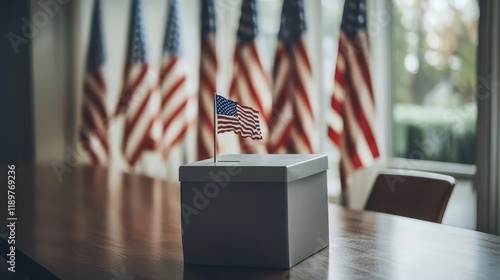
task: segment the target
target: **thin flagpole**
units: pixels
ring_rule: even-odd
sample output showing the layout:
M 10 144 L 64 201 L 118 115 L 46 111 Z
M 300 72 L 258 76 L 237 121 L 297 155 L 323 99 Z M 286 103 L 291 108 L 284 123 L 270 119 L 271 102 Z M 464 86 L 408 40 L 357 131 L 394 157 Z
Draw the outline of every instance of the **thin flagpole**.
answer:
M 217 126 L 217 111 L 216 98 L 216 94 L 214 91 L 214 112 L 213 116 L 214 130 L 214 163 L 218 162 L 217 161 L 216 156 L 217 158 L 217 153 L 216 149 L 217 143 L 216 144 Z

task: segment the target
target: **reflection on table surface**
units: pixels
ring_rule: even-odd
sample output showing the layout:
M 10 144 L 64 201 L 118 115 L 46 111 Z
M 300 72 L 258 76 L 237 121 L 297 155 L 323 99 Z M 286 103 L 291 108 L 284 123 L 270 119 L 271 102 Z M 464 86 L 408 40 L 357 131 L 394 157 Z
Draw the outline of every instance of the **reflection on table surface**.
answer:
M 86 166 L 78 167 L 59 180 L 50 166 L 27 166 L 18 167 L 18 209 L 17 248 L 50 272 L 63 279 L 109 279 L 134 275 L 138 279 L 306 279 L 351 278 L 436 278 L 461 279 L 494 278 L 500 275 L 500 237 L 462 229 L 406 218 L 371 212 L 348 210 L 335 205 L 329 206 L 330 234 L 330 246 L 288 270 L 187 265 L 183 265 L 180 219 L 180 200 L 179 183 L 152 179 L 141 176 L 125 174 L 118 171 Z M 3 210 L 0 219 L 6 218 Z

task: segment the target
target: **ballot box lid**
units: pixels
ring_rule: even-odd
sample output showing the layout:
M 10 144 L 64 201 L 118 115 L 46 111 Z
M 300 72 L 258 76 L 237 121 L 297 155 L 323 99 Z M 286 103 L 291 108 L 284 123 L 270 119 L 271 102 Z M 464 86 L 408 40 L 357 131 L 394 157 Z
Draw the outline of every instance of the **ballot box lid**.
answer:
M 326 154 L 230 154 L 217 156 L 217 162 L 214 162 L 213 158 L 183 165 L 179 168 L 179 178 L 181 182 L 207 182 L 220 179 L 229 180 L 236 182 L 289 182 L 320 173 L 328 169 L 328 158 Z

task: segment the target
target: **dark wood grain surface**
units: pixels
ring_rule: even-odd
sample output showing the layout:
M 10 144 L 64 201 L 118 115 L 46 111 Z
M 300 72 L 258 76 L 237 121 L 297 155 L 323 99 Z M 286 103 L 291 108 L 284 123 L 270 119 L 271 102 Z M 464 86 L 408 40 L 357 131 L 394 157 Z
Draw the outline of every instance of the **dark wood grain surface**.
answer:
M 181 241 L 179 184 L 90 167 L 78 167 L 71 173 L 66 173 L 60 182 L 50 166 L 35 167 L 19 166 L 17 172 L 17 248 L 23 253 L 45 269 L 38 269 L 28 262 L 20 263 L 18 268 L 37 279 L 50 278 L 50 273 L 62 279 L 311 279 L 494 279 L 500 279 L 500 237 L 407 218 L 371 212 L 349 210 L 330 204 L 330 246 L 288 270 L 284 270 L 199 266 L 184 266 Z M 2 260 L 2 276 L 12 276 L 5 271 L 5 260 Z M 1 209 L 0 219 L 5 222 L 6 211 Z M 2 205 L 6 198 L 2 191 Z M 3 226 L 0 233 L 6 233 Z

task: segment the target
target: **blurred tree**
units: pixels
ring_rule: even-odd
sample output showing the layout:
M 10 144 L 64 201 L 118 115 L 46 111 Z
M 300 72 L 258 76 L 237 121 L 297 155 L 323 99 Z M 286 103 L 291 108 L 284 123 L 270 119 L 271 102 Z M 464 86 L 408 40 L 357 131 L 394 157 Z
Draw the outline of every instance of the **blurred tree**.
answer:
M 476 109 L 475 101 L 476 83 L 476 61 L 479 9 L 477 0 L 393 0 L 393 66 L 394 88 L 393 99 L 394 109 L 394 129 L 395 155 L 410 158 L 416 151 L 420 152 L 422 159 L 473 164 Z M 444 132 L 445 137 L 429 149 L 422 149 L 420 143 L 431 138 L 432 130 Z M 442 112 L 452 111 L 451 117 Z
M 459 104 L 474 102 L 476 63 L 478 9 L 476 0 L 450 1 L 438 1 L 422 0 L 410 1 L 394 0 L 394 8 L 395 88 L 395 103 L 406 103 L 423 104 L 427 97 L 440 82 L 446 82 L 451 84 L 455 94 L 460 95 L 454 100 L 459 100 Z M 456 106 L 457 104 L 451 102 L 448 106 Z

